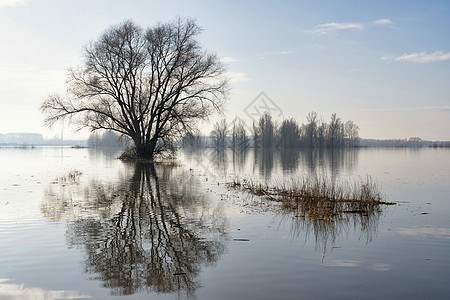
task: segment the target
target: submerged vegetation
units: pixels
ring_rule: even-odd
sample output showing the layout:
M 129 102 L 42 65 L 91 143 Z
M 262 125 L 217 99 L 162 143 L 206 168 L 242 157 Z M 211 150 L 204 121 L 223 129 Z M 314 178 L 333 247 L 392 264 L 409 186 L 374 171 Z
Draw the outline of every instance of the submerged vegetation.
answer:
M 335 249 L 336 242 L 351 231 L 357 232 L 366 238 L 366 242 L 370 242 L 376 234 L 380 217 L 383 211 L 383 206 L 396 204 L 385 201 L 375 181 L 369 176 L 364 180 L 349 182 L 337 182 L 326 176 L 320 177 L 304 177 L 292 178 L 286 182 L 280 182 L 271 187 L 267 185 L 244 180 L 242 181 L 236 180 L 229 184 L 230 188 L 238 189 L 267 200 L 280 202 L 282 210 L 280 216 L 280 221 L 289 223 L 291 227 L 291 233 L 295 236 L 304 235 L 306 240 L 312 234 L 315 240 L 316 249 L 320 249 L 325 254 L 330 244 Z
M 58 184 L 64 186 L 68 184 L 78 184 L 80 178 L 83 173 L 81 171 L 73 170 L 66 174 L 55 179 L 52 183 L 54 184 Z
M 384 201 L 381 193 L 375 181 L 368 175 L 366 180 L 354 181 L 350 183 L 334 181 L 327 177 L 304 177 L 292 178 L 287 182 L 281 182 L 270 188 L 267 184 L 256 183 L 252 181 L 243 180 L 243 181 L 236 180 L 229 184 L 230 187 L 244 190 L 254 195 L 263 197 L 269 200 L 281 202 L 284 208 L 296 212 L 298 217 L 306 217 L 330 221 L 333 221 L 345 214 L 361 214 L 366 215 L 381 210 L 381 205 L 391 205 L 396 203 Z

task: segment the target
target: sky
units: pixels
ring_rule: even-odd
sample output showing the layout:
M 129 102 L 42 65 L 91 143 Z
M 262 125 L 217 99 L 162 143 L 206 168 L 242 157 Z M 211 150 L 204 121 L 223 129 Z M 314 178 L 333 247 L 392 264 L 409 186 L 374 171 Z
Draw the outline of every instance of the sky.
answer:
M 43 126 L 44 117 L 39 110 L 40 105 L 49 95 L 66 92 L 66 70 L 82 65 L 83 47 L 97 38 L 108 27 L 130 19 L 145 28 L 180 17 L 194 18 L 204 30 L 198 38 L 203 48 L 216 54 L 227 66 L 227 74 L 231 79 L 231 91 L 223 114 L 230 120 L 238 116 L 250 123 L 266 106 L 277 120 L 292 117 L 305 124 L 307 114 L 313 110 L 326 122 L 334 112 L 344 121 L 351 120 L 360 126 L 360 137 L 383 139 L 418 137 L 428 140 L 450 140 L 450 1 L 241 1 L 207 1 L 95 0 L 0 0 L 0 133 L 19 132 L 36 132 L 48 137 L 60 134 L 62 125 L 50 129 Z M 85 138 L 88 132 L 76 132 L 66 123 L 64 130 L 64 138 Z M 206 135 L 210 125 L 204 123 L 201 127 Z M 212 116 L 211 123 L 221 117 Z

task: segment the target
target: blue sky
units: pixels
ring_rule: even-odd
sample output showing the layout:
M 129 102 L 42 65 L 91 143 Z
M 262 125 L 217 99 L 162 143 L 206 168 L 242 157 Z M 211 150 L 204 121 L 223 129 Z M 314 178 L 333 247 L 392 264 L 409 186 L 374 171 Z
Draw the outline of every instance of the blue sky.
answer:
M 59 133 L 59 128 L 49 130 L 43 127 L 42 116 L 38 109 L 41 102 L 51 93 L 65 93 L 65 70 L 81 64 L 82 47 L 97 37 L 109 26 L 130 18 L 144 27 L 171 20 L 178 16 L 195 18 L 204 31 L 200 37 L 201 44 L 208 50 L 216 53 L 227 64 L 233 87 L 224 113 L 231 119 L 236 116 L 248 118 L 243 110 L 263 91 L 279 107 L 285 117 L 294 117 L 302 124 L 309 111 L 316 111 L 326 122 L 334 111 L 344 120 L 353 120 L 361 127 L 360 136 L 367 138 L 407 138 L 415 136 L 433 140 L 450 140 L 450 1 L 156 1 L 12 0 L 0 0 L 0 133 L 23 131 L 28 132 L 40 132 L 48 136 Z M 71 136 L 70 131 L 66 128 L 64 136 Z M 78 138 L 87 133 L 77 133 Z

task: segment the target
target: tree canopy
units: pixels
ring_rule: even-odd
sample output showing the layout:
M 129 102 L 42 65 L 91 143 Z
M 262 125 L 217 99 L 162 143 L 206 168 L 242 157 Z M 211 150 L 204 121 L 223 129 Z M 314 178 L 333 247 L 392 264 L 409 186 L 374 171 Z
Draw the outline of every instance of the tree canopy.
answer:
M 154 26 L 145 30 L 131 21 L 126 21 L 119 25 L 110 27 L 95 41 L 84 48 L 84 61 L 82 67 L 68 70 L 68 92 L 66 96 L 52 95 L 41 104 L 41 110 L 46 115 L 45 124 L 51 125 L 59 121 L 69 120 L 80 128 L 87 128 L 92 131 L 101 130 L 111 130 L 130 137 L 134 142 L 136 157 L 150 159 L 170 148 L 173 139 L 192 131 L 197 121 L 208 117 L 212 112 L 222 107 L 228 91 L 228 79 L 224 76 L 225 68 L 216 55 L 203 50 L 197 38 L 202 29 L 193 20 L 180 18 L 175 21 Z

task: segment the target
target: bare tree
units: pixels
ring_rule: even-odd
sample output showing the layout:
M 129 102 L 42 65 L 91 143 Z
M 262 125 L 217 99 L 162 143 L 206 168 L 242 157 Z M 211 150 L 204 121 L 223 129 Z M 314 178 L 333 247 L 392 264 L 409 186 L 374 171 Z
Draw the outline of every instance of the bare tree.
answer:
M 294 148 L 299 146 L 300 130 L 298 124 L 295 119 L 291 118 L 292 119 L 285 119 L 281 124 L 279 132 L 280 138 L 280 146 L 283 148 Z
M 317 133 L 318 120 L 316 112 L 310 112 L 307 117 L 308 124 L 306 126 L 306 142 L 307 146 L 312 147 L 314 147 L 316 143 Z
M 345 123 L 345 135 L 347 143 L 347 145 L 353 147 L 358 145 L 359 133 L 359 126 L 354 123 L 354 122 L 350 120 Z
M 193 150 L 198 149 L 204 146 L 202 138 L 198 132 L 188 132 L 182 137 L 181 141 L 181 145 L 182 145 L 184 149 Z
M 211 137 L 213 141 L 213 143 L 216 149 L 224 149 L 227 145 L 227 137 L 229 133 L 228 125 L 227 124 L 226 119 L 221 119 L 223 120 L 219 121 L 214 124 L 214 128 L 211 133 Z
M 321 148 L 325 147 L 326 143 L 327 133 L 328 124 L 322 120 L 320 120 L 318 124 L 317 131 L 317 145 L 320 149 Z
M 338 117 L 337 117 L 336 113 L 333 113 L 328 127 L 328 143 L 329 147 L 336 147 L 341 145 L 343 140 L 343 124 L 340 118 Z
M 274 146 L 275 142 L 275 128 L 274 124 L 272 120 L 272 116 L 267 112 L 264 112 L 264 114 L 260 116 L 260 118 L 258 122 L 259 132 L 259 138 L 260 146 L 263 148 L 269 148 Z
M 252 124 L 253 142 L 254 148 L 258 148 L 261 147 L 261 140 L 260 142 L 261 137 L 260 130 L 258 126 L 257 126 L 255 121 L 253 120 Z
M 69 70 L 68 77 L 68 95 L 64 97 L 55 95 L 47 98 L 41 106 L 41 110 L 47 115 L 45 121 L 48 126 L 67 119 L 82 128 L 87 128 L 93 131 L 100 129 L 111 130 L 130 137 L 134 142 L 136 155 L 141 158 L 151 159 L 169 147 L 173 139 L 193 130 L 197 120 L 208 117 L 213 110 L 221 108 L 228 89 L 227 80 L 224 76 L 224 66 L 214 54 L 209 54 L 202 49 L 197 38 L 202 29 L 192 20 L 179 19 L 173 22 L 158 25 L 145 31 L 130 20 L 107 29 L 99 38 L 84 49 L 84 63 L 82 68 Z
M 232 146 L 233 150 L 241 151 L 245 150 L 249 147 L 250 143 L 250 140 L 247 134 L 246 125 L 244 120 L 236 118 L 233 123 L 232 132 Z

